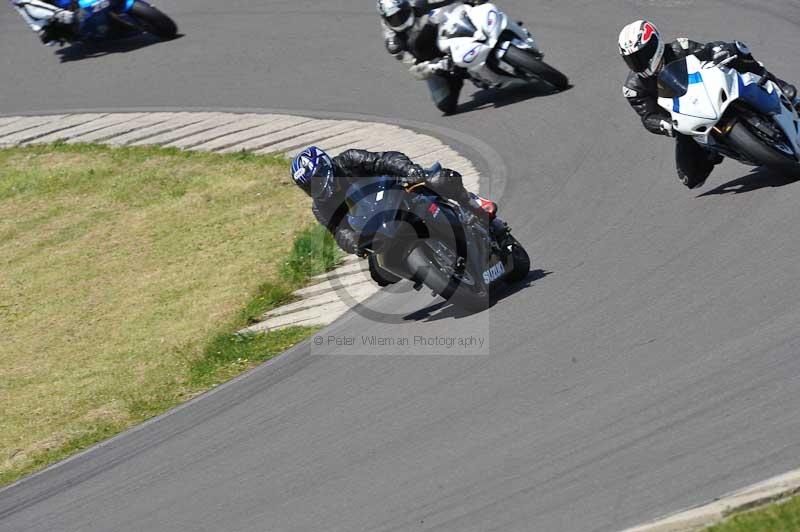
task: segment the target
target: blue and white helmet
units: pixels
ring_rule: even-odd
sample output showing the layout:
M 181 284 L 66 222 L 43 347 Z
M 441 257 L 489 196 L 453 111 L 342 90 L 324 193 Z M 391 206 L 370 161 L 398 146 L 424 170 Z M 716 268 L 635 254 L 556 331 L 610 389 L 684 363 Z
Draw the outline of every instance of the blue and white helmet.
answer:
M 292 178 L 298 186 L 311 196 L 315 197 L 329 189 L 334 176 L 334 165 L 332 159 L 322 150 L 314 146 L 305 149 L 296 156 L 292 163 L 291 170 Z M 314 184 L 314 191 L 319 194 L 312 194 L 312 182 L 316 176 L 320 178 L 320 182 Z

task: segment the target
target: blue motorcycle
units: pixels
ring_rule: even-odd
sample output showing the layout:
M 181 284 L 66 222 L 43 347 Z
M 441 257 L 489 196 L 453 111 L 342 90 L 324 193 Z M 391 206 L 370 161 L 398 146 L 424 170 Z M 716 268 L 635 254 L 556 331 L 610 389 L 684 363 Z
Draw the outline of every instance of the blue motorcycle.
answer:
M 58 0 L 54 2 L 59 8 L 72 10 L 77 13 L 78 22 L 69 34 L 65 34 L 53 36 L 55 40 L 67 42 L 86 41 L 94 42 L 121 39 L 145 33 L 165 40 L 175 38 L 178 32 L 177 26 L 171 18 L 143 0 Z
M 530 271 L 530 259 L 524 248 L 510 233 L 508 226 L 496 217 L 491 221 L 480 220 L 465 210 L 456 202 L 443 197 L 423 184 L 405 188 L 395 177 L 380 177 L 376 179 L 364 179 L 351 185 L 346 194 L 347 222 L 359 234 L 359 246 L 368 256 L 373 279 L 383 286 L 408 278 L 418 290 L 424 285 L 453 304 L 470 311 L 479 311 L 489 307 L 491 290 L 500 282 L 512 283 L 524 280 Z M 438 164 L 428 171 L 430 176 L 442 169 Z

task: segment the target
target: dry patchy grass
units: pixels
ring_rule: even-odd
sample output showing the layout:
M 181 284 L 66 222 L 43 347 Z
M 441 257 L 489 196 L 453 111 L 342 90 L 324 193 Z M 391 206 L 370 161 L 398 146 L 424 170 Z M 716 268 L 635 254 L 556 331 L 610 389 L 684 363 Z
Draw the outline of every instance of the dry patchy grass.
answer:
M 222 362 L 225 368 L 213 367 L 200 384 L 192 381 L 192 372 L 212 342 L 242 320 L 242 308 L 260 291 L 264 282 L 277 278 L 296 231 L 312 223 L 308 199 L 290 182 L 284 159 L 238 155 L 213 155 L 157 149 L 112 149 L 103 147 L 60 145 L 0 150 L 0 424 L 0 485 L 161 411 L 213 384 L 215 373 L 224 378 L 253 365 L 267 355 Z M 258 348 L 277 352 L 300 340 L 309 331 L 295 331 Z

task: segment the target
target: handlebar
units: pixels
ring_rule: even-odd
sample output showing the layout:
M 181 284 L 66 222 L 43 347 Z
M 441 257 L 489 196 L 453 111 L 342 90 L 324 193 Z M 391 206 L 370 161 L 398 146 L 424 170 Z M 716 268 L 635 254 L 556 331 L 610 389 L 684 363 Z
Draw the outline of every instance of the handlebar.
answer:
M 732 55 L 723 60 L 718 63 L 712 61 L 705 64 L 704 69 L 716 67 L 726 66 L 740 57 L 737 55 Z

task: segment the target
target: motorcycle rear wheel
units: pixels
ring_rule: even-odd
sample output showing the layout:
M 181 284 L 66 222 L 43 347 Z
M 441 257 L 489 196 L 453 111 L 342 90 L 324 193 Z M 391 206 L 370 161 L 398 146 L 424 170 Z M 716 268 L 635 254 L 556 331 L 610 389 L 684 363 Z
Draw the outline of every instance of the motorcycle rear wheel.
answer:
M 518 48 L 514 45 L 510 45 L 504 56 L 504 60 L 517 69 L 530 75 L 545 81 L 556 89 L 560 91 L 566 90 L 569 86 L 569 80 L 564 74 L 539 59 L 530 51 Z
M 165 40 L 172 39 L 176 37 L 178 30 L 177 26 L 173 20 L 156 8 L 140 0 L 134 3 L 132 7 L 128 12 L 128 16 L 134 20 L 139 28 L 145 32 Z

